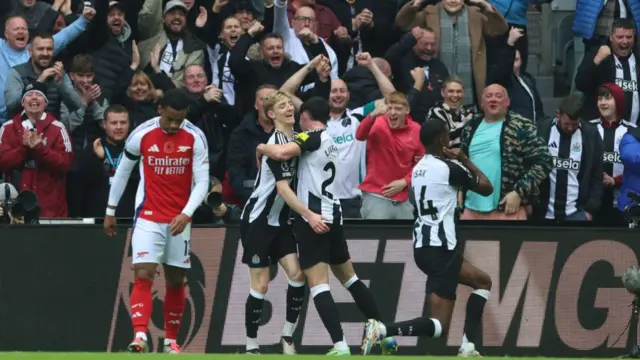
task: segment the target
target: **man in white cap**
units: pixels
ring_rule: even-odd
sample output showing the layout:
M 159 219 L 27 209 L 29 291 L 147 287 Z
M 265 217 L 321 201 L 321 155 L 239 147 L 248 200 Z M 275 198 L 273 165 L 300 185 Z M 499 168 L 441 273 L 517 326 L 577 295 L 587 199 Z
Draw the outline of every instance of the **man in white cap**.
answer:
M 69 134 L 62 123 L 49 113 L 44 112 L 48 102 L 46 94 L 46 85 L 35 81 L 26 85 L 23 92 L 22 103 L 23 111 L 7 122 L 0 128 L 0 172 L 5 174 L 5 180 L 15 183 L 20 191 L 29 190 L 35 193 L 42 209 L 40 215 L 44 218 L 67 218 L 68 212 L 66 197 L 66 175 L 70 168 L 73 156 Z
M 185 69 L 193 65 L 204 65 L 206 45 L 187 30 L 187 16 L 188 8 L 182 0 L 170 0 L 165 6 L 162 19 L 163 29 L 155 33 L 149 38 L 141 42 L 138 46 L 140 57 L 140 69 L 144 69 L 151 64 L 151 59 L 157 56 L 159 60 L 158 68 L 169 76 L 177 87 L 184 87 Z M 152 28 L 151 22 L 158 22 L 154 16 L 143 17 L 141 11 L 138 24 L 139 28 Z M 161 1 L 153 2 L 146 1 L 155 9 L 145 9 L 152 12 L 158 7 Z

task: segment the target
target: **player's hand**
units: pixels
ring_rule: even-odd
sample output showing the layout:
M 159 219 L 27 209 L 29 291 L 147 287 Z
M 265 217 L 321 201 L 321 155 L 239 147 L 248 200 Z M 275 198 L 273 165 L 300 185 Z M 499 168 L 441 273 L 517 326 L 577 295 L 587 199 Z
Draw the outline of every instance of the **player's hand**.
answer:
M 190 220 L 190 218 L 185 214 L 181 213 L 175 217 L 169 225 L 171 230 L 172 236 L 176 236 L 184 231 L 185 227 L 189 224 Z
M 382 195 L 386 197 L 390 197 L 395 195 L 402 191 L 407 185 L 407 183 L 405 179 L 399 179 L 393 181 L 386 185 L 382 187 Z
M 515 191 L 511 191 L 501 200 L 499 204 L 504 206 L 505 214 L 510 215 L 517 213 L 520 207 L 521 203 L 521 198 L 519 194 Z
M 324 223 L 324 220 L 321 215 L 312 212 L 311 214 L 307 216 L 307 219 L 309 224 L 314 231 L 319 234 L 323 234 L 328 232 L 330 230 L 326 223 Z
M 443 153 L 444 153 L 446 157 L 456 160 L 461 161 L 465 160 L 467 158 L 465 154 L 461 149 L 457 148 L 450 149 L 445 147 L 444 149 L 443 147 Z
M 115 235 L 116 235 L 116 230 L 117 222 L 115 216 L 111 216 L 105 215 L 103 226 L 106 234 L 111 237 Z

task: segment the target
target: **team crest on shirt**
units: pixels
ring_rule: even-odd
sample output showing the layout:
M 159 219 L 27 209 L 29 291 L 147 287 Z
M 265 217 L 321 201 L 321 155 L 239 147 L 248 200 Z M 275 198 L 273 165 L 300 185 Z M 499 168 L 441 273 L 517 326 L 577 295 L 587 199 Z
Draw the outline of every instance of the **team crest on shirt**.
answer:
M 256 265 L 260 263 L 260 259 L 258 255 L 254 255 L 252 258 L 252 262 L 255 266 Z
M 282 162 L 281 165 L 281 170 L 284 172 L 289 172 L 290 170 L 290 168 L 287 162 Z
M 581 145 L 579 142 L 577 142 L 572 145 L 571 150 L 574 152 L 580 152 L 582 150 Z
M 167 141 L 164 145 L 164 152 L 167 153 L 173 153 L 175 149 L 175 145 L 171 141 Z

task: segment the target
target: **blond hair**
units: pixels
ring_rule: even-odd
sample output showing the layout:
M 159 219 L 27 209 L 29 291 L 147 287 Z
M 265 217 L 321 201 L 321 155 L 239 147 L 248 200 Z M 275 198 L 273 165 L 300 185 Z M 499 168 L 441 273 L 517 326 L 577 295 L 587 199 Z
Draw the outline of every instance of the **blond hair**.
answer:
M 284 100 L 291 100 L 290 96 L 284 92 L 280 91 L 276 91 L 263 97 L 263 100 L 262 98 L 264 112 L 267 118 L 274 120 L 269 117 L 268 112 L 273 110 L 277 103 Z
M 464 87 L 465 89 L 464 83 L 461 77 L 457 76 L 454 75 L 449 77 L 444 80 L 442 88 L 444 89 L 445 88 L 450 84 L 452 83 L 456 83 L 462 86 L 464 90 Z
M 385 98 L 385 104 L 389 105 L 392 104 L 397 104 L 402 105 L 408 108 L 409 106 L 409 102 L 407 97 L 404 93 L 397 91 L 395 91 L 391 93 Z
M 131 93 L 130 88 L 133 83 L 137 82 L 141 82 L 146 83 L 149 88 L 148 100 L 155 102 L 160 98 L 162 93 L 158 93 L 158 92 L 150 79 L 145 73 L 141 71 L 137 71 L 133 76 L 131 80 L 130 84 L 126 92 L 128 97 L 131 97 Z

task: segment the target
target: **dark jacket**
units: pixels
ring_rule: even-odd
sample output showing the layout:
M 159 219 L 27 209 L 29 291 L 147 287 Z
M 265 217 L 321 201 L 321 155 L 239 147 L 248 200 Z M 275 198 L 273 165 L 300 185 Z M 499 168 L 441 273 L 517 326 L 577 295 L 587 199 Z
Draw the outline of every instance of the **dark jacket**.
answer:
M 342 76 L 343 81 L 347 84 L 350 94 L 350 99 L 348 104 L 348 108 L 353 109 L 360 107 L 370 102 L 383 98 L 382 93 L 375 78 L 367 68 L 360 66 L 355 66 Z
M 243 35 L 239 40 L 231 51 L 229 62 L 229 67 L 241 89 L 243 89 L 242 93 L 236 93 L 236 106 L 241 106 L 245 114 L 251 111 L 255 102 L 255 94 L 256 90 L 260 85 L 269 84 L 280 87 L 303 66 L 285 58 L 280 68 L 276 69 L 272 67 L 267 63 L 261 60 L 247 60 L 246 57 L 247 52 L 255 40 L 250 35 Z M 314 72 L 305 79 L 302 85 L 304 85 L 315 82 L 314 88 L 305 92 L 304 94 L 298 94 L 302 100 L 314 95 L 328 98 L 331 86 L 330 81 L 324 82 L 318 80 Z
M 597 87 L 606 83 L 616 83 L 616 72 L 615 57 L 611 55 L 601 62 L 598 66 L 593 62 L 599 48 L 595 48 L 592 52 L 586 54 L 578 68 L 575 79 L 576 88 L 583 93 L 585 100 L 583 117 L 589 119 L 598 118 L 600 115 L 597 106 Z M 633 123 L 639 119 L 629 119 L 625 116 L 624 118 Z M 640 55 L 639 52 L 635 50 L 635 56 L 637 60 Z M 632 77 L 638 75 L 637 69 L 636 65 L 636 74 L 632 74 Z M 629 109 L 632 107 L 629 103 Z
M 61 85 L 57 84 L 54 79 L 50 78 L 45 83 L 47 89 L 46 94 L 48 100 L 48 104 L 45 111 L 53 115 L 56 119 L 60 118 L 61 103 L 64 101 L 70 111 L 74 111 L 78 109 L 81 103 L 81 99 L 74 89 L 69 77 L 65 74 L 63 79 Z M 37 81 L 40 75 L 35 73 L 31 60 L 29 62 L 16 66 L 10 71 L 7 80 L 5 94 L 5 99 L 7 107 L 7 113 L 9 117 L 13 117 L 22 111 L 21 95 L 19 99 L 10 99 L 7 93 L 15 91 L 17 87 L 20 91 L 28 84 Z M 20 78 L 20 81 L 14 77 L 16 72 Z
M 541 121 L 545 119 L 543 105 L 534 77 L 527 73 L 521 73 L 520 77 L 527 86 L 531 92 L 531 96 L 517 78 L 513 71 L 513 65 L 515 61 L 516 52 L 516 48 L 505 44 L 500 55 L 496 58 L 497 62 L 491 66 L 487 75 L 487 86 L 496 83 L 501 85 L 506 88 L 510 99 L 510 110 L 534 121 Z M 534 105 L 535 107 L 535 119 L 534 116 Z
M 579 194 L 577 203 L 577 207 L 593 215 L 597 213 L 600 209 L 603 189 L 602 176 L 603 172 L 602 167 L 602 161 L 603 153 L 602 142 L 596 129 L 588 123 L 581 123 L 582 139 L 582 152 L 581 156 L 580 169 L 578 173 L 579 189 Z M 546 178 L 540 186 L 540 200 L 536 210 L 536 217 L 544 218 L 548 206 L 551 186 L 549 178 Z M 550 134 L 552 126 L 557 126 L 555 118 L 549 118 L 538 124 L 538 136 L 542 138 L 545 144 L 549 143 Z
M 106 208 L 110 189 L 110 180 L 115 174 L 115 169 L 109 161 L 108 156 L 103 159 L 98 158 L 93 149 L 92 144 L 80 152 L 77 157 L 81 168 L 80 180 L 82 180 L 75 190 L 78 194 L 74 197 L 81 203 L 78 206 L 83 217 L 95 217 L 99 218 L 104 216 L 104 209 Z M 116 217 L 129 218 L 134 217 L 136 193 L 139 181 L 139 173 L 136 166 L 131 175 L 121 199 L 116 210 Z M 113 161 L 117 162 L 124 149 L 124 143 L 120 144 L 111 144 L 102 137 L 101 142 L 108 151 Z
M 132 60 L 132 48 L 131 29 L 126 22 L 122 35 L 116 37 L 110 34 L 104 45 L 92 54 L 94 63 L 94 70 L 97 80 L 100 84 L 103 97 L 112 103 L 114 94 L 117 90 L 117 85 L 121 76 L 126 68 L 130 68 Z
M 538 200 L 540 184 L 546 179 L 552 169 L 553 163 L 546 144 L 537 134 L 536 126 L 532 121 L 512 112 L 507 112 L 500 139 L 500 143 L 502 170 L 500 194 L 501 199 L 511 191 L 516 191 L 524 203 L 535 204 Z M 468 122 L 463 130 L 460 141 L 462 150 L 468 155 L 471 143 L 476 130 L 484 118 L 484 114 L 479 114 Z
M 247 114 L 241 123 L 232 131 L 229 142 L 227 164 L 230 185 L 243 203 L 248 200 L 252 192 L 254 183 L 258 173 L 256 161 L 256 148 L 259 144 L 268 142 L 271 133 L 266 132 L 258 122 L 256 111 Z
M 412 118 L 421 123 L 423 122 L 429 109 L 436 104 L 442 101 L 441 89 L 444 81 L 449 75 L 448 69 L 440 60 L 434 58 L 427 62 L 422 60 L 416 56 L 412 49 L 417 42 L 412 33 L 406 33 L 400 40 L 400 41 L 389 48 L 384 58 L 390 63 L 394 77 L 394 83 L 397 89 L 404 92 L 408 92 L 414 85 L 414 81 L 410 73 L 413 68 L 420 67 L 429 67 L 429 77 L 425 81 L 424 87 L 421 92 L 416 94 L 416 98 L 414 103 L 418 107 L 412 107 L 411 112 Z

